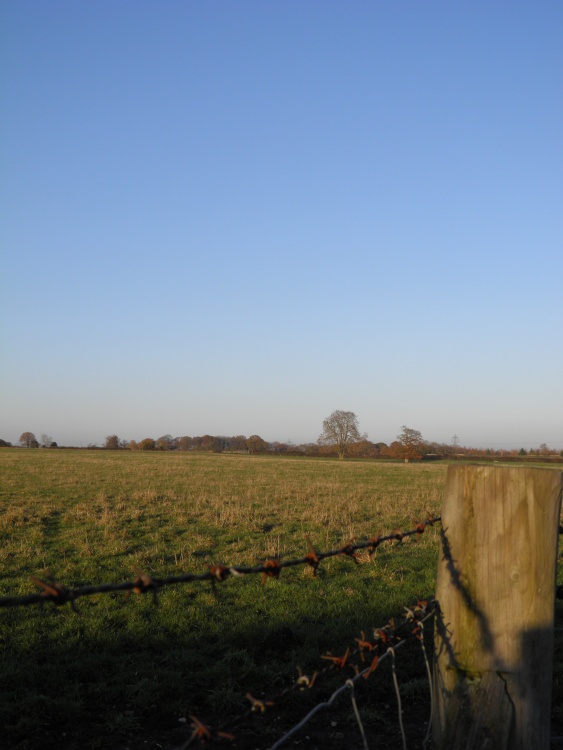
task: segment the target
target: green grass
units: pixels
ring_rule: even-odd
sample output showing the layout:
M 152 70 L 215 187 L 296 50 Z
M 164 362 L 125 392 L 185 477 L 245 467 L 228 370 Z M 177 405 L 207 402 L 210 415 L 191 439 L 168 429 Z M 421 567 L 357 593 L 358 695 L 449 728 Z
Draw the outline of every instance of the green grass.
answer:
M 40 606 L 0 610 L 0 691 L 0 731 L 6 746 L 26 750 L 47 747 L 155 747 L 181 741 L 188 733 L 178 720 L 193 714 L 214 724 L 246 708 L 245 693 L 273 695 L 295 679 L 297 665 L 310 672 L 319 667 L 321 653 L 342 651 L 361 633 L 401 615 L 403 606 L 434 593 L 438 543 L 438 530 L 429 528 L 421 538 L 383 547 L 372 559 L 359 565 L 344 557 L 325 561 L 316 579 L 305 568 L 291 568 L 261 587 L 259 577 L 232 578 L 217 586 L 216 598 L 208 584 L 190 584 L 163 588 L 154 607 L 152 596 L 99 595 L 78 600 L 79 615 L 68 607 Z M 29 577 L 48 573 L 70 587 L 133 579 L 137 567 L 157 577 L 207 570 L 211 564 L 248 565 L 272 556 L 301 557 L 307 552 L 306 535 L 322 551 L 413 523 L 440 511 L 447 466 L 441 463 L 405 464 L 228 455 L 5 449 L 0 452 L 2 491 L 0 502 L 0 595 L 21 595 L 37 591 Z M 402 682 L 415 704 L 423 700 L 422 660 L 417 650 L 401 662 Z M 361 698 L 366 722 L 380 728 L 390 680 L 383 675 L 381 683 Z M 266 715 L 236 747 L 258 747 L 258 737 L 280 728 Z M 318 701 L 318 695 L 306 693 L 282 707 L 288 721 Z M 342 722 L 352 721 L 348 704 Z

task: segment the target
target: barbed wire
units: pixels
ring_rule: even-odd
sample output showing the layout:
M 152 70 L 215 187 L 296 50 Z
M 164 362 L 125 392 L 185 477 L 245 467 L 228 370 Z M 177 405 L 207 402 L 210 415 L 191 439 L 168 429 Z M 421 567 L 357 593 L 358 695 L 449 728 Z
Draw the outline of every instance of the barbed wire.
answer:
M 410 633 L 399 640 L 392 637 L 384 653 L 377 657 L 377 661 L 374 668 L 373 663 L 361 671 L 357 671 L 355 676 L 347 679 L 345 683 L 332 694 L 328 700 L 315 706 L 302 720 L 274 743 L 269 750 L 278 750 L 295 734 L 299 731 L 318 713 L 325 708 L 329 707 L 346 689 L 350 689 L 354 712 L 359 725 L 365 747 L 367 747 L 367 742 L 354 697 L 354 684 L 362 678 L 367 679 L 382 662 L 391 655 L 393 660 L 393 677 L 397 698 L 399 719 L 403 741 L 403 747 L 406 747 L 406 739 L 402 719 L 402 711 L 400 694 L 395 671 L 395 652 L 414 636 L 420 640 L 426 659 L 426 654 L 423 641 L 423 626 L 425 622 L 435 615 L 436 611 L 435 605 L 429 611 L 427 602 L 419 602 L 416 608 L 409 610 L 409 616 L 403 624 L 409 623 L 413 626 Z M 432 686 L 429 672 L 430 693 L 432 697 Z M 431 715 L 433 711 L 433 702 L 431 698 Z
M 387 535 L 378 535 L 359 543 L 350 542 L 336 549 L 318 552 L 307 537 L 309 553 L 301 558 L 283 561 L 279 558 L 270 558 L 255 566 L 235 566 L 213 565 L 204 573 L 191 573 L 163 578 L 155 578 L 137 569 L 137 577 L 132 581 L 96 584 L 73 589 L 63 585 L 49 575 L 43 580 L 32 576 L 31 580 L 42 589 L 40 593 L 18 596 L 5 596 L 0 598 L 0 607 L 18 607 L 51 601 L 55 606 L 69 603 L 76 612 L 75 600 L 81 597 L 107 593 L 132 592 L 140 594 L 151 592 L 156 602 L 157 591 L 165 586 L 192 582 L 209 581 L 213 587 L 229 578 L 255 574 L 262 575 L 262 586 L 270 578 L 278 578 L 284 569 L 305 565 L 311 567 L 315 576 L 323 560 L 340 556 L 348 556 L 358 565 L 356 553 L 366 549 L 371 557 L 382 544 L 396 541 L 399 545 L 408 537 L 421 535 L 430 526 L 442 521 L 440 516 L 426 518 L 409 530 L 396 529 Z M 418 637 L 424 650 L 423 632 L 424 622 L 433 616 L 436 610 L 425 602 L 418 602 L 414 608 L 407 608 L 407 618 L 396 628 L 393 620 L 386 626 L 374 630 L 374 639 L 356 638 L 357 648 L 349 649 L 341 656 L 335 656 L 329 652 L 321 657 L 330 664 L 310 675 L 304 674 L 298 667 L 298 677 L 294 683 L 272 698 L 255 698 L 249 692 L 246 697 L 251 706 L 230 724 L 234 730 L 253 714 L 262 714 L 293 693 L 309 690 L 318 685 L 325 676 L 337 669 L 351 668 L 356 672 L 325 701 L 316 705 L 303 719 L 273 745 L 269 750 L 277 750 L 302 728 L 319 712 L 332 705 L 339 696 L 350 689 L 355 714 L 366 746 L 365 737 L 354 699 L 354 686 L 360 678 L 368 679 L 381 663 L 412 637 Z M 186 748 L 195 741 L 206 742 L 212 740 L 234 740 L 235 736 L 222 726 L 214 730 L 207 726 L 195 716 L 190 716 L 192 733 L 181 749 Z M 558 599 L 563 593 L 563 587 L 557 586 Z M 433 710 L 432 686 L 429 679 L 431 694 L 431 715 Z M 367 653 L 372 661 L 363 667 Z M 425 653 L 426 670 L 430 676 L 428 661 Z M 563 526 L 559 525 L 559 534 L 563 534 Z M 428 742 L 428 732 L 423 745 Z
M 57 581 L 50 574 L 43 579 L 31 575 L 31 580 L 43 590 L 39 593 L 17 596 L 5 596 L 0 598 L 0 607 L 19 607 L 48 602 L 60 606 L 69 603 L 74 611 L 78 611 L 75 605 L 75 600 L 81 597 L 125 591 L 140 594 L 151 592 L 156 603 L 157 591 L 166 586 L 195 582 L 209 581 L 215 592 L 215 585 L 233 576 L 262 575 L 262 586 L 268 578 L 278 578 L 284 569 L 305 565 L 311 567 L 315 576 L 322 561 L 336 556 L 347 556 L 359 564 L 356 553 L 367 549 L 371 557 L 382 543 L 396 541 L 400 544 L 406 538 L 423 534 L 427 527 L 441 521 L 441 517 L 437 516 L 417 523 L 415 527 L 407 531 L 396 529 L 389 534 L 370 537 L 368 541 L 357 543 L 350 542 L 339 548 L 323 552 L 316 551 L 307 536 L 308 554 L 301 558 L 282 561 L 277 557 L 267 559 L 255 566 L 227 566 L 220 564 L 212 565 L 208 571 L 199 574 L 190 573 L 162 578 L 156 578 L 136 568 L 137 577 L 133 580 L 116 583 L 104 583 L 85 586 L 73 589 Z
M 397 698 L 403 747 L 407 745 L 401 717 L 401 699 L 394 667 L 396 650 L 414 636 L 418 637 L 421 644 L 430 691 L 430 717 L 426 734 L 423 740 L 423 747 L 427 747 L 430 738 L 434 707 L 434 700 L 431 670 L 424 642 L 424 623 L 436 614 L 437 603 L 420 602 L 413 608 L 404 607 L 408 614 L 400 628 L 412 626 L 411 631 L 399 636 L 393 620 L 383 628 L 374 630 L 375 642 L 368 641 L 362 631 L 362 638 L 355 639 L 358 646 L 354 649 L 348 648 L 342 656 L 334 656 L 330 652 L 320 658 L 330 661 L 328 666 L 309 675 L 303 673 L 298 666 L 298 679 L 289 687 L 272 697 L 257 699 L 248 692 L 246 696 L 251 705 L 243 714 L 231 720 L 229 729 L 235 729 L 249 719 L 252 714 L 265 712 L 293 693 L 318 687 L 323 677 L 336 669 L 351 667 L 355 670 L 355 676 L 347 679 L 345 684 L 341 686 L 325 701 L 316 705 L 305 717 L 274 744 L 269 750 L 277 750 L 299 731 L 319 712 L 331 706 L 340 695 L 349 690 L 355 715 L 361 732 L 365 749 L 367 743 L 354 696 L 354 685 L 361 677 L 368 678 L 385 658 L 392 657 L 394 686 Z M 235 740 L 233 732 L 227 732 L 224 725 L 215 730 L 205 724 L 196 717 L 191 716 L 193 734 L 178 750 L 186 750 L 196 739 L 203 743 L 215 740 Z M 337 554 L 350 554 L 349 545 L 343 548 L 326 553 L 318 553 L 319 559 Z M 374 655 L 370 665 L 361 669 L 355 657 L 364 661 L 366 649 Z M 397 538 L 397 531 L 379 539 L 379 543 Z M 353 546 L 354 551 L 370 547 L 372 541 Z M 422 532 L 417 525 L 411 532 L 398 532 L 405 535 Z M 426 521 L 426 526 L 442 520 L 440 516 Z M 563 533 L 563 526 L 559 526 L 559 533 Z M 385 650 L 381 653 L 383 645 Z
M 248 721 L 253 714 L 263 714 L 279 704 L 291 694 L 307 691 L 318 687 L 324 678 L 338 670 L 351 670 L 353 674 L 328 700 L 315 706 L 303 719 L 274 744 L 270 750 L 280 747 L 306 724 L 316 713 L 328 707 L 349 687 L 348 683 L 354 684 L 361 678 L 368 679 L 392 650 L 400 647 L 414 636 L 421 641 L 426 662 L 427 659 L 423 641 L 424 623 L 436 613 L 436 603 L 423 600 L 413 606 L 404 608 L 407 614 L 401 623 L 396 626 L 394 618 L 385 626 L 373 629 L 373 637 L 368 639 L 363 631 L 360 638 L 355 638 L 356 647 L 348 647 L 343 655 L 336 656 L 329 652 L 319 658 L 329 662 L 327 666 L 308 675 L 298 667 L 298 677 L 294 683 L 275 695 L 258 699 L 247 692 L 246 698 L 250 703 L 250 707 L 238 716 L 214 729 L 195 716 L 190 715 L 192 734 L 178 750 L 186 750 L 197 740 L 202 743 L 218 740 L 235 740 L 233 731 Z

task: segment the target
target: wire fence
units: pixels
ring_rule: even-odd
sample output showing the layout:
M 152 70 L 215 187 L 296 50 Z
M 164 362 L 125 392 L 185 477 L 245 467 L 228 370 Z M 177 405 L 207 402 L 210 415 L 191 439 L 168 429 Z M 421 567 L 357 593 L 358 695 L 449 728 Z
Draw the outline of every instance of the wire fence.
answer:
M 359 565 L 356 553 L 366 549 L 372 556 L 380 545 L 395 541 L 401 544 L 405 538 L 423 534 L 427 526 L 431 526 L 441 520 L 439 516 L 417 523 L 415 527 L 406 531 L 397 528 L 389 534 L 370 537 L 368 541 L 357 543 L 351 542 L 337 549 L 321 552 L 315 550 L 310 540 L 307 539 L 309 551 L 304 557 L 282 561 L 280 558 L 270 558 L 255 566 L 227 566 L 217 563 L 204 573 L 186 573 L 182 575 L 162 578 L 153 577 L 142 570 L 136 570 L 137 577 L 133 580 L 114 583 L 103 583 L 80 587 L 75 589 L 68 587 L 48 575 L 45 580 L 32 576 L 31 580 L 42 589 L 41 592 L 22 596 L 5 596 L 0 598 L 0 607 L 19 607 L 50 602 L 58 606 L 69 603 L 76 612 L 75 600 L 82 597 L 120 592 L 133 592 L 139 594 L 151 592 L 156 600 L 158 590 L 167 586 L 189 583 L 209 581 L 215 591 L 215 585 L 230 578 L 251 575 L 262 575 L 262 586 L 268 578 L 278 578 L 283 570 L 299 566 L 310 566 L 315 574 L 323 561 L 332 557 L 347 556 Z
M 395 670 L 395 654 L 409 641 L 418 640 L 421 645 L 429 684 L 430 704 L 430 717 L 423 747 L 427 747 L 434 708 L 431 671 L 424 643 L 424 626 L 437 612 L 437 602 L 418 601 L 414 606 L 405 607 L 406 615 L 398 625 L 393 619 L 385 626 L 373 629 L 372 635 L 367 637 L 363 632 L 343 654 L 336 655 L 329 652 L 320 656 L 325 665 L 308 675 L 298 668 L 298 677 L 291 685 L 274 695 L 257 697 L 247 692 L 248 708 L 225 724 L 213 728 L 196 716 L 190 716 L 190 734 L 179 750 L 186 750 L 193 745 L 236 740 L 238 731 L 252 716 L 266 714 L 279 705 L 290 695 L 308 692 L 316 688 L 330 675 L 341 672 L 345 680 L 328 698 L 319 702 L 297 723 L 271 745 L 270 750 L 280 750 L 318 714 L 334 705 L 338 698 L 346 694 L 350 696 L 354 715 L 360 731 L 364 750 L 370 750 L 356 700 L 355 687 L 359 681 L 369 679 L 383 662 L 390 659 L 403 747 L 406 748 L 406 736 L 402 721 L 401 697 Z M 441 516 L 427 518 L 408 530 L 395 529 L 390 534 L 373 536 L 360 543 L 350 542 L 339 548 L 326 551 L 316 551 L 308 538 L 308 554 L 296 559 L 269 558 L 254 566 L 230 566 L 215 564 L 203 573 L 186 573 L 182 575 L 157 578 L 137 569 L 135 579 L 116 583 L 100 583 L 73 589 L 47 575 L 44 579 L 32 577 L 32 581 L 40 588 L 41 592 L 20 596 L 0 597 L 0 607 L 22 607 L 49 602 L 59 606 L 68 603 L 77 612 L 75 601 L 82 597 L 118 592 L 151 593 L 156 603 L 158 591 L 166 586 L 198 582 L 209 582 L 213 588 L 230 578 L 257 575 L 262 576 L 262 586 L 270 578 L 278 578 L 284 570 L 300 566 L 310 566 L 315 576 L 323 560 L 344 555 L 359 564 L 356 554 L 361 551 L 367 551 L 371 557 L 382 544 L 395 542 L 399 545 L 407 538 L 423 534 L 428 526 L 441 522 Z M 561 587 L 557 587 L 557 596 L 561 595 Z
M 382 628 L 374 628 L 372 636 L 367 638 L 363 631 L 353 647 L 348 647 L 342 655 L 338 656 L 328 653 L 320 657 L 329 664 L 307 676 L 298 667 L 298 677 L 292 685 L 276 695 L 257 699 L 248 693 L 246 697 L 251 705 L 246 711 L 229 722 L 229 732 L 225 724 L 215 729 L 191 715 L 191 735 L 179 750 L 186 750 L 196 742 L 204 743 L 236 739 L 235 729 L 242 725 L 254 714 L 263 714 L 277 706 L 291 694 L 317 689 L 323 679 L 339 671 L 350 674 L 345 681 L 328 699 L 318 703 L 296 724 L 291 728 L 271 746 L 270 750 L 278 750 L 300 731 L 320 712 L 332 706 L 341 695 L 349 690 L 355 717 L 361 732 L 364 749 L 369 750 L 366 736 L 354 694 L 354 686 L 361 679 L 368 680 L 386 659 L 392 658 L 393 680 L 397 700 L 399 721 L 404 748 L 406 740 L 402 719 L 401 698 L 394 665 L 396 651 L 413 639 L 417 639 L 421 645 L 428 677 L 431 709 L 429 727 L 433 710 L 431 674 L 429 662 L 424 642 L 424 624 L 436 614 L 436 602 L 418 601 L 415 605 L 405 609 L 407 614 L 398 625 L 393 619 Z
M 430 702 L 430 712 L 422 747 L 427 749 L 430 739 L 434 709 L 434 700 L 431 669 L 424 641 L 424 624 L 436 615 L 438 602 L 419 601 L 414 607 L 405 607 L 407 615 L 397 627 L 393 619 L 385 627 L 373 629 L 373 637 L 368 639 L 362 631 L 361 638 L 355 638 L 356 647 L 347 649 L 340 657 L 329 653 L 320 657 L 330 664 L 311 674 L 305 674 L 298 668 L 298 677 L 292 685 L 274 696 L 256 698 L 248 693 L 246 697 L 251 706 L 237 718 L 231 720 L 228 730 L 226 724 L 216 728 L 207 725 L 195 716 L 191 716 L 191 735 L 178 750 L 186 750 L 197 742 L 203 744 L 223 740 L 236 740 L 236 728 L 241 726 L 254 714 L 264 714 L 280 704 L 288 695 L 317 688 L 324 678 L 338 670 L 348 672 L 350 676 L 326 699 L 319 702 L 297 723 L 276 740 L 269 750 L 279 750 L 304 728 L 319 713 L 332 707 L 339 697 L 349 693 L 355 718 L 361 734 L 363 750 L 369 750 L 369 744 L 355 697 L 355 685 L 362 679 L 367 680 L 386 659 L 391 659 L 393 683 L 397 701 L 397 713 L 403 750 L 407 749 L 407 740 L 402 718 L 401 695 L 395 667 L 395 656 L 397 651 L 413 638 L 419 641 L 422 649 L 427 677 Z M 322 558 L 340 554 L 353 555 L 356 550 L 370 548 L 375 540 L 378 544 L 395 539 L 401 541 L 406 536 L 423 532 L 426 526 L 442 520 L 439 516 L 428 520 L 408 532 L 396 531 L 384 537 L 373 539 L 368 543 L 357 545 L 352 549 L 348 546 L 331 552 L 318 554 L 318 563 Z M 558 599 L 563 587 L 557 587 Z M 559 527 L 559 533 L 563 534 L 563 526 Z
M 417 606 L 409 611 L 409 616 L 403 624 L 411 627 L 410 632 L 403 636 L 397 636 L 397 633 L 388 633 L 388 640 L 383 640 L 380 635 L 379 643 L 372 645 L 379 650 L 386 649 L 380 656 L 376 654 L 370 665 L 361 670 L 355 665 L 356 674 L 350 678 L 325 701 L 316 705 L 299 723 L 295 725 L 272 745 L 270 750 L 276 750 L 286 744 L 289 739 L 303 728 L 319 712 L 330 707 L 340 695 L 349 689 L 355 717 L 361 733 L 364 750 L 369 750 L 368 742 L 356 701 L 354 691 L 354 686 L 361 678 L 366 679 L 370 677 L 378 666 L 391 655 L 392 661 L 393 681 L 397 699 L 398 717 L 404 749 L 406 746 L 406 737 L 402 719 L 402 710 L 401 697 L 395 669 L 395 652 L 408 641 L 414 637 L 418 639 L 421 645 L 426 667 L 429 686 L 430 702 L 431 706 L 427 732 L 423 742 L 424 748 L 429 740 L 434 706 L 431 671 L 424 641 L 424 623 L 434 616 L 436 611 L 434 605 L 428 612 L 428 604 L 420 601 Z M 374 631 L 376 638 L 386 629 Z M 367 645 L 364 640 L 363 649 Z
M 368 749 L 367 741 L 355 697 L 354 687 L 360 679 L 368 679 L 385 659 L 392 658 L 394 666 L 395 651 L 413 638 L 419 638 L 424 652 L 423 632 L 424 624 L 435 613 L 435 604 L 420 600 L 414 606 L 405 607 L 406 617 L 396 626 L 394 619 L 381 628 L 374 628 L 371 637 L 363 632 L 343 654 L 335 655 L 329 652 L 319 657 L 326 664 L 308 675 L 299 668 L 297 679 L 288 687 L 272 696 L 257 698 L 247 692 L 248 708 L 226 725 L 211 727 L 195 716 L 190 716 L 190 735 L 180 750 L 185 750 L 196 743 L 203 744 L 236 739 L 236 732 L 253 716 L 263 714 L 282 703 L 288 696 L 316 689 L 329 676 L 340 670 L 347 679 L 328 699 L 319 703 L 272 746 L 271 750 L 281 748 L 319 712 L 331 706 L 344 692 L 349 692 L 355 716 L 363 738 L 364 748 Z M 269 578 L 279 578 L 283 570 L 307 565 L 315 575 L 324 560 L 342 556 L 349 557 L 359 566 L 357 552 L 368 551 L 370 558 L 381 545 L 395 542 L 400 546 L 405 539 L 422 535 L 428 527 L 440 522 L 441 517 L 429 517 L 407 530 L 396 529 L 385 535 L 379 534 L 359 543 L 352 541 L 339 548 L 318 552 L 307 537 L 308 553 L 301 558 L 284 560 L 277 558 L 269 558 L 254 566 L 228 566 L 220 564 L 213 565 L 205 572 L 158 578 L 136 569 L 136 579 L 114 583 L 102 583 L 72 588 L 48 575 L 41 578 L 32 576 L 31 581 L 40 588 L 41 592 L 20 596 L 5 596 L 0 598 L 0 607 L 23 607 L 50 602 L 58 606 L 69 604 L 76 613 L 76 600 L 82 597 L 121 592 L 142 594 L 151 592 L 157 603 L 157 592 L 167 586 L 198 582 L 210 582 L 214 592 L 216 585 L 232 577 L 238 578 L 250 575 L 261 575 L 263 586 Z M 395 676 L 395 686 L 400 713 L 400 696 Z M 426 655 L 428 674 L 430 669 Z

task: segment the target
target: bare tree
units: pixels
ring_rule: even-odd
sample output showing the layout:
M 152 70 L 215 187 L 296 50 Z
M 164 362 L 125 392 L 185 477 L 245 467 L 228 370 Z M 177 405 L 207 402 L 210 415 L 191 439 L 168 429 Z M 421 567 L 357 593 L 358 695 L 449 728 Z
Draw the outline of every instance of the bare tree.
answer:
M 145 438 L 138 444 L 138 448 L 143 451 L 150 450 L 155 450 L 156 448 L 156 444 L 154 439 L 150 438 Z
M 323 431 L 316 442 L 321 445 L 335 445 L 338 452 L 339 459 L 344 459 L 348 445 L 366 439 L 367 435 L 362 435 L 359 431 L 358 420 L 354 412 L 348 411 L 336 410 L 327 418 L 323 422 Z
M 35 435 L 31 432 L 23 432 L 19 439 L 19 443 L 23 446 L 27 448 L 33 447 L 37 441 Z
M 400 453 L 407 463 L 411 459 L 416 459 L 421 457 L 422 450 L 425 444 L 421 432 L 403 425 L 401 433 L 397 436 L 397 440 L 400 445 Z
M 169 434 L 159 437 L 156 441 L 156 450 L 175 450 L 177 447 L 177 443 L 175 439 Z
M 190 436 L 182 436 L 176 439 L 177 445 L 178 450 L 183 451 L 187 451 L 191 449 L 193 441 Z
M 53 442 L 53 438 L 45 433 L 42 433 L 40 437 L 40 443 L 42 447 L 46 448 L 50 447 Z
M 117 450 L 121 447 L 119 439 L 117 435 L 110 435 L 105 438 L 104 448 L 107 450 Z

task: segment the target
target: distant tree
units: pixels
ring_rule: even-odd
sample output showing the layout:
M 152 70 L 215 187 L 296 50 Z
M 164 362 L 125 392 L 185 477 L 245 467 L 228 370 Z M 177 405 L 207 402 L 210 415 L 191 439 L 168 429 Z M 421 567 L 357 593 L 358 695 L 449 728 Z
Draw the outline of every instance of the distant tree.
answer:
M 374 444 L 374 457 L 384 456 L 385 452 L 388 448 L 387 444 L 381 441 Z
M 315 443 L 309 444 L 303 445 L 305 444 L 298 445 L 288 440 L 286 450 L 283 452 L 289 455 L 298 456 L 302 456 L 306 454 L 308 448 L 311 447 L 318 454 L 319 450 L 319 446 Z
M 248 450 L 251 454 L 261 453 L 265 453 L 269 451 L 269 446 L 267 442 L 263 440 L 259 435 L 253 435 L 246 439 L 246 446 Z
M 150 438 L 144 438 L 139 444 L 139 448 L 140 450 L 149 451 L 155 450 L 156 446 L 154 439 Z
M 274 442 L 270 444 L 269 448 L 272 452 L 277 453 L 285 453 L 289 450 L 294 447 L 294 446 L 287 443 L 283 443 L 278 441 L 274 441 Z
M 193 441 L 191 437 L 187 436 L 183 436 L 176 439 L 177 445 L 178 450 L 183 451 L 189 451 L 192 447 Z
M 47 434 L 43 433 L 40 438 L 40 443 L 42 447 L 46 448 L 50 447 L 52 442 L 53 442 L 53 438 Z
M 27 448 L 33 447 L 32 443 L 37 443 L 35 435 L 31 432 L 23 432 L 19 439 L 19 443 L 23 446 Z
M 338 457 L 338 450 L 336 444 L 322 445 L 317 444 L 317 455 L 325 457 Z
M 370 441 L 365 439 L 351 444 L 348 448 L 348 455 L 357 458 L 373 458 L 379 456 L 380 452 L 376 445 Z
M 0 439 L 0 447 L 12 447 L 12 444 L 8 441 L 6 441 L 2 439 Z
M 465 452 L 468 450 L 463 447 L 458 445 L 454 447 L 450 444 L 441 443 L 433 442 L 429 442 L 425 444 L 425 452 L 439 456 L 448 456 L 457 453 Z
M 398 458 L 402 457 L 402 447 L 401 443 L 397 440 L 391 442 L 391 444 L 381 449 L 381 455 L 386 456 L 384 457 Z
M 210 452 L 221 452 L 224 447 L 224 443 L 222 438 L 206 434 L 197 439 L 197 450 L 201 451 Z
M 521 448 L 518 453 L 518 455 L 523 456 L 527 455 L 527 451 L 523 448 Z
M 354 412 L 348 411 L 336 410 L 327 418 L 323 422 L 323 430 L 317 441 L 320 445 L 335 445 L 339 459 L 344 459 L 348 446 L 353 443 L 367 439 L 367 435 L 360 435 L 359 429 L 358 420 Z
M 134 440 L 130 440 L 127 446 L 128 449 L 131 450 L 137 450 L 140 448 L 139 447 L 138 443 Z
M 246 440 L 248 439 L 243 435 L 239 435 L 237 436 L 233 436 L 228 439 L 228 449 L 232 451 L 246 451 L 247 449 Z
M 32 448 L 39 448 L 39 443 L 36 438 L 33 440 L 32 440 L 29 447 Z
M 104 449 L 109 450 L 118 450 L 121 446 L 120 441 L 117 435 L 111 435 L 106 437 L 104 445 Z
M 420 432 L 404 425 L 403 424 L 401 433 L 396 437 L 401 447 L 400 456 L 406 460 L 421 458 L 424 451 L 425 443 Z
M 308 456 L 318 456 L 320 453 L 319 445 L 316 443 L 310 443 L 308 444 L 304 444 L 294 447 L 294 451 Z
M 53 441 L 52 441 L 49 446 L 49 448 L 58 448 L 58 446 L 57 442 Z
M 157 438 L 156 443 L 156 449 L 168 451 L 169 450 L 175 450 L 177 446 L 176 442 L 173 437 L 169 434 Z

